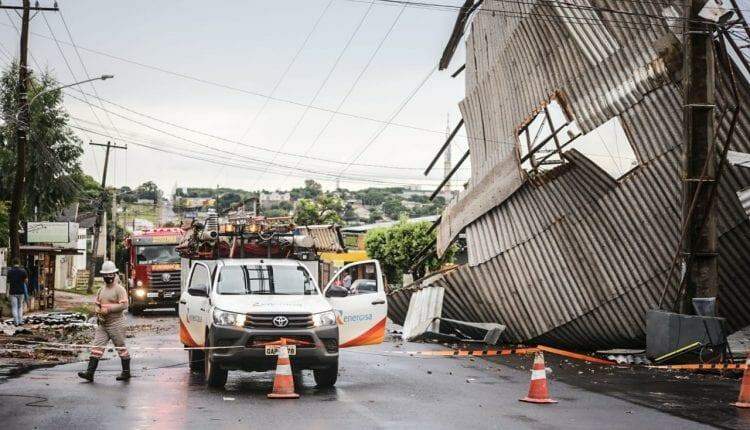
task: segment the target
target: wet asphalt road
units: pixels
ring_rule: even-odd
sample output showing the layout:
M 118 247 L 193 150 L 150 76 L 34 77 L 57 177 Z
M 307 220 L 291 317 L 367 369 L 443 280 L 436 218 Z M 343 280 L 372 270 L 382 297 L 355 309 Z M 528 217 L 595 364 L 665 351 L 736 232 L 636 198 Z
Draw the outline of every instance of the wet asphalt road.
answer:
M 404 349 L 388 342 L 378 346 L 349 349 L 342 352 L 339 381 L 334 389 L 316 390 L 311 374 L 304 371 L 299 400 L 270 400 L 265 397 L 272 387 L 272 373 L 231 372 L 226 390 L 206 390 L 199 376 L 190 374 L 186 366 L 187 354 L 179 349 L 155 352 L 132 351 L 135 377 L 128 383 L 116 382 L 114 377 L 119 370 L 119 359 L 103 361 L 94 384 L 81 382 L 74 373 L 85 368 L 85 362 L 34 371 L 0 385 L 0 426 L 4 429 L 91 429 L 114 428 L 132 429 L 149 428 L 171 429 L 186 428 L 295 428 L 318 429 L 423 428 L 438 429 L 472 428 L 554 429 L 691 429 L 705 426 L 648 408 L 555 381 L 551 382 L 552 396 L 561 403 L 554 405 L 535 405 L 518 402 L 528 389 L 530 373 L 480 359 L 431 357 L 419 358 L 389 353 Z M 168 313 L 131 318 L 131 324 L 149 325 L 128 344 L 148 347 L 180 347 L 176 331 L 176 319 Z M 410 345 L 409 349 L 435 349 L 430 345 Z M 31 397 L 5 397 L 8 393 Z

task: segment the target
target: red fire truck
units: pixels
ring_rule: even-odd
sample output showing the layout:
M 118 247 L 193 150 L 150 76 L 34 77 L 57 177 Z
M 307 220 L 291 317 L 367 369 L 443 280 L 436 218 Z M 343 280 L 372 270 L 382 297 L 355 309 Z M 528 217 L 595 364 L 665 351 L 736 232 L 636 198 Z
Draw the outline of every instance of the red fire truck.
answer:
M 184 232 L 181 228 L 157 228 L 152 230 L 136 231 L 126 239 L 126 246 L 129 251 L 129 260 L 126 271 L 128 279 L 128 289 L 130 301 L 129 310 L 132 314 L 137 315 L 147 308 L 155 308 L 176 307 L 179 299 L 181 282 L 180 257 L 175 249 L 182 239 Z

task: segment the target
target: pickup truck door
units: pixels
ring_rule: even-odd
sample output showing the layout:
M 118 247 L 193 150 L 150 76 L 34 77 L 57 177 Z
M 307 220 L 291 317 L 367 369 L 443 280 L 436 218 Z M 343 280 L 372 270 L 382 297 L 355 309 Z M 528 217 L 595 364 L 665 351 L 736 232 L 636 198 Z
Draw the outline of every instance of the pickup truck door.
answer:
M 209 268 L 204 264 L 199 262 L 194 264 L 190 274 L 190 278 L 188 282 L 187 287 L 182 293 L 180 300 L 180 336 L 183 344 L 190 346 L 203 346 L 205 342 L 205 331 L 208 324 L 209 302 L 208 297 L 190 294 L 190 289 L 194 287 L 202 287 L 210 294 L 211 277 Z
M 368 260 L 345 265 L 330 281 L 325 288 L 324 294 L 334 285 L 347 288 L 350 293 L 345 297 L 327 297 L 337 315 L 337 320 L 339 327 L 339 341 L 340 347 L 348 347 L 383 343 L 385 332 L 387 309 L 387 302 L 384 279 L 380 265 L 377 260 Z

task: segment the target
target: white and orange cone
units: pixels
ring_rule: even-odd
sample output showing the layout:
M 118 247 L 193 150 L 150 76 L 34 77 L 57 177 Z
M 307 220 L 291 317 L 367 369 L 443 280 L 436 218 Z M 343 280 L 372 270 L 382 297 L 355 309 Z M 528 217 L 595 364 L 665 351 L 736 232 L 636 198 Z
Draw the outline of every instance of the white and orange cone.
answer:
M 546 374 L 546 367 L 544 361 L 543 353 L 541 351 L 536 353 L 533 364 L 530 386 L 528 394 L 525 398 L 519 399 L 520 401 L 532 403 L 542 404 L 557 403 L 557 401 L 551 399 L 549 396 Z
M 294 383 L 288 351 L 286 341 L 286 339 L 282 338 L 280 346 L 278 348 L 278 355 L 277 366 L 274 380 L 273 391 L 266 396 L 269 398 L 281 398 L 285 399 L 294 398 L 300 398 L 299 394 L 295 393 L 294 388 Z
M 739 394 L 738 401 L 731 404 L 740 408 L 750 408 L 750 355 L 746 360 L 746 367 L 744 371 Z

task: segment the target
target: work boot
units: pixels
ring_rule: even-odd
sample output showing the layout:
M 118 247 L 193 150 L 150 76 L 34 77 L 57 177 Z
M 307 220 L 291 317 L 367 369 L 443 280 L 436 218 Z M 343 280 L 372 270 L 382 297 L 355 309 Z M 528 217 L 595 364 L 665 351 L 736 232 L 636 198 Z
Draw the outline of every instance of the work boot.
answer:
M 99 361 L 97 357 L 90 357 L 87 370 L 84 372 L 78 372 L 78 376 L 89 381 L 89 382 L 93 382 L 94 378 L 94 374 L 97 368 Z
M 130 379 L 131 378 L 130 367 L 130 358 L 121 358 L 122 367 L 122 371 L 121 374 L 116 377 L 117 382 L 118 381 L 126 381 Z

